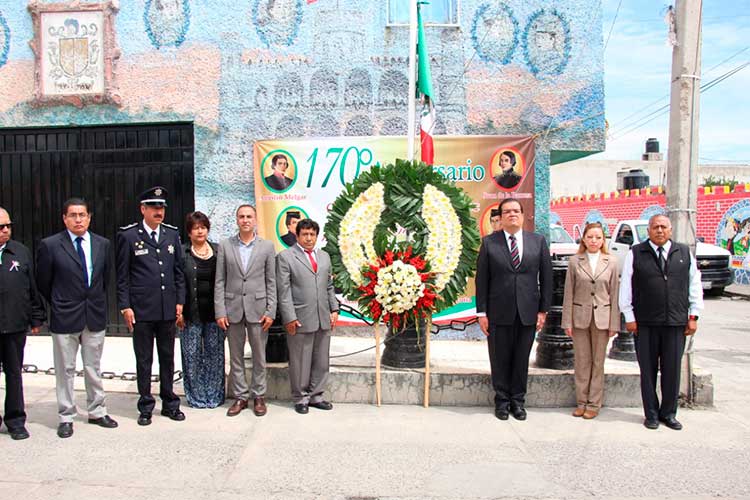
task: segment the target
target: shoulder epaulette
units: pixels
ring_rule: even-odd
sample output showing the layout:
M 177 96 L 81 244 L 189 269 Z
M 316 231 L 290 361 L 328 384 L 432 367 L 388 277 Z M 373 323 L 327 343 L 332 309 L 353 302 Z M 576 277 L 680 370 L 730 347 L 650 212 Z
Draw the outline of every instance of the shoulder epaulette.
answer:
M 165 223 L 161 222 L 163 223 L 161 225 L 175 230 L 178 231 L 180 230 L 177 227 L 170 224 Z
M 119 228 L 122 231 L 127 230 L 134 227 L 138 225 L 138 223 L 133 223 L 126 226 L 123 226 Z

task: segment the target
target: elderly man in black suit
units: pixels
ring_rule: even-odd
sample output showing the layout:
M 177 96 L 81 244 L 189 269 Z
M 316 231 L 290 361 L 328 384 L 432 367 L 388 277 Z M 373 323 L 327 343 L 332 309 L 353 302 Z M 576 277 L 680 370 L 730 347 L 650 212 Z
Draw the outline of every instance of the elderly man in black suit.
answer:
M 620 284 L 619 307 L 625 318 L 627 330 L 635 335 L 635 346 L 640 370 L 641 390 L 645 416 L 644 426 L 649 429 L 657 429 L 660 422 L 672 430 L 682 430 L 682 424 L 676 420 L 679 393 L 681 362 L 686 337 L 696 333 L 698 317 L 704 306 L 700 272 L 688 246 L 671 240 L 672 228 L 670 219 L 665 215 L 655 215 L 649 219 L 648 240 L 632 247 L 624 261 Z M 656 392 L 657 372 L 661 370 L 661 405 Z
M 110 269 L 110 240 L 88 231 L 92 215 L 87 202 L 79 198 L 71 198 L 64 203 L 62 217 L 66 229 L 41 241 L 37 257 L 37 279 L 38 289 L 50 305 L 50 329 L 52 336 L 59 423 L 57 433 L 60 438 L 70 437 L 73 433 L 73 420 L 77 413 L 74 392 L 74 381 L 76 374 L 76 358 L 80 345 L 84 371 L 87 400 L 88 422 L 107 428 L 117 427 L 118 423 L 107 414 L 100 367 L 107 323 L 107 286 Z
M 185 420 L 185 415 L 180 409 L 180 400 L 173 390 L 174 364 L 175 320 L 181 317 L 186 294 L 180 236 L 176 227 L 163 223 L 167 198 L 167 190 L 159 185 L 140 194 L 140 209 L 143 216 L 142 222 L 123 227 L 117 235 L 117 286 L 118 306 L 128 328 L 133 334 L 138 389 L 140 397 L 138 403 L 139 417 L 137 423 L 143 426 L 150 425 L 155 402 L 151 392 L 151 373 L 154 341 L 156 341 L 160 370 L 160 396 L 162 403 L 161 414 L 175 421 Z
M 501 420 L 507 420 L 510 412 L 518 420 L 526 420 L 525 402 L 528 374 L 528 362 L 536 331 L 543 327 L 552 297 L 552 270 L 550 254 L 547 243 L 543 236 L 522 230 L 524 221 L 523 208 L 518 199 L 506 198 L 499 205 L 503 229 L 485 237 L 479 253 L 476 280 L 476 306 L 478 320 L 483 333 L 487 336 L 493 386 L 495 393 L 495 416 Z
M 38 333 L 47 316 L 34 279 L 34 263 L 30 251 L 22 244 L 11 240 L 12 224 L 9 213 L 0 206 L 0 364 L 6 376 L 4 418 L 10 437 L 15 440 L 29 439 L 29 433 L 25 427 L 26 417 L 23 392 L 22 377 L 23 358 L 27 332 Z M 0 417 L 1 426 L 3 416 Z

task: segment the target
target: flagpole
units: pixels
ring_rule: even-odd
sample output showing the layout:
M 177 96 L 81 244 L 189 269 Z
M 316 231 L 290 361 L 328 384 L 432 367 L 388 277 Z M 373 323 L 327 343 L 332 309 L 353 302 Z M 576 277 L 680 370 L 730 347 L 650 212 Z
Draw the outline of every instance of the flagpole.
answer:
M 407 160 L 414 160 L 415 149 L 414 145 L 416 132 L 416 67 L 417 63 L 416 58 L 417 36 L 417 0 L 410 0 L 409 51 L 409 74 L 408 115 Z

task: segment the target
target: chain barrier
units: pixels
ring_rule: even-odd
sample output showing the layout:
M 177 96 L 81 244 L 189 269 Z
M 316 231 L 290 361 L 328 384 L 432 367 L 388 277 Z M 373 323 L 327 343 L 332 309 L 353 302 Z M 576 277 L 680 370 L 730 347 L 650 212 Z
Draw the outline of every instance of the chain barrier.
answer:
M 452 320 L 448 323 L 440 325 L 432 323 L 430 331 L 433 336 L 442 331 L 448 330 L 461 331 L 466 331 L 467 327 L 478 322 L 476 318 L 472 318 L 467 320 Z M 120 375 L 112 371 L 104 371 L 100 374 L 102 379 L 112 380 L 137 381 L 137 376 L 135 372 L 124 372 Z M 376 324 L 358 310 L 346 304 L 340 304 L 340 310 L 363 322 L 370 327 Z M 55 371 L 54 367 L 44 370 L 40 370 L 35 364 L 24 364 L 22 368 L 23 373 L 44 373 L 48 375 L 54 375 Z M 343 354 L 330 356 L 331 359 L 335 359 L 347 357 L 363 353 L 376 348 L 375 344 L 366 348 Z M 381 342 L 381 346 L 391 341 L 400 335 L 406 330 L 402 330 L 384 338 Z M 183 373 L 180 369 L 174 372 L 174 382 L 180 381 L 183 377 Z M 151 382 L 159 382 L 159 375 L 151 375 Z M 84 375 L 83 371 L 77 371 L 75 376 L 80 377 Z

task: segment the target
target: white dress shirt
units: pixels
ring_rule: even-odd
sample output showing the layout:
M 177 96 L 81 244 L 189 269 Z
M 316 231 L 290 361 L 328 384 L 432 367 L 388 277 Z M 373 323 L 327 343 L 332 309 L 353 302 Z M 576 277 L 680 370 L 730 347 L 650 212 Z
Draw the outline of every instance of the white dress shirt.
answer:
M 91 283 L 93 272 L 93 263 L 91 251 L 91 238 L 88 230 L 82 237 L 81 247 L 82 247 L 86 261 L 87 269 L 88 281 L 89 287 Z M 68 230 L 69 237 L 70 237 L 74 248 L 77 253 L 77 245 L 76 240 L 78 236 Z
M 523 244 L 522 229 L 518 229 L 518 231 L 514 233 L 510 233 L 509 231 L 505 230 L 506 236 L 506 242 L 510 253 L 511 250 L 511 245 L 510 236 L 514 236 L 516 240 L 516 243 L 519 255 L 519 262 L 522 262 L 523 258 Z
M 626 255 L 621 276 L 619 296 L 619 303 L 620 309 L 624 316 L 626 322 L 635 322 L 632 292 L 633 258 L 632 249 Z M 690 258 L 689 275 L 689 315 L 699 315 L 704 307 L 701 275 L 697 268 L 697 263 L 695 258 L 692 254 Z M 671 239 L 663 245 L 665 260 L 671 248 Z M 650 245 L 654 251 L 658 255 L 658 246 L 648 239 Z
M 151 237 L 151 233 L 154 232 L 156 233 L 155 238 L 156 242 L 158 243 L 160 235 L 160 224 L 154 229 L 151 228 L 146 224 L 145 219 L 142 223 L 144 229 L 146 233 L 149 237 Z
M 598 251 L 593 253 L 586 251 L 588 252 L 586 252 L 591 269 L 592 273 L 596 273 L 596 270 L 598 263 L 600 255 L 600 251 Z

